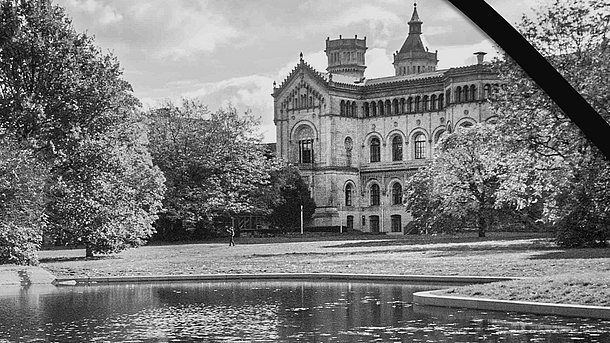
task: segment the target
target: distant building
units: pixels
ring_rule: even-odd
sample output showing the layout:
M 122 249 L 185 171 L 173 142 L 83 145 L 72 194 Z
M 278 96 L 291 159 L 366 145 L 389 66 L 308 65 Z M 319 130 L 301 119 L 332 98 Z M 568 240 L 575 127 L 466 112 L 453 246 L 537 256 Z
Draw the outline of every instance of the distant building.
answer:
M 403 45 L 394 55 L 395 76 L 372 79 L 365 79 L 366 37 L 326 39 L 327 72 L 316 71 L 302 59 L 279 86 L 274 83 L 274 120 L 277 132 L 277 155 L 298 166 L 318 207 L 309 226 L 322 227 L 342 227 L 369 232 L 402 233 L 409 219 L 402 203 L 403 183 L 433 155 L 434 146 L 442 134 L 461 126 L 467 126 L 493 119 L 486 99 L 497 86 L 498 79 L 483 59 L 485 53 L 477 52 L 478 64 L 437 71 L 438 55 L 428 51 L 421 41 L 422 24 L 415 6 L 409 25 L 409 33 Z

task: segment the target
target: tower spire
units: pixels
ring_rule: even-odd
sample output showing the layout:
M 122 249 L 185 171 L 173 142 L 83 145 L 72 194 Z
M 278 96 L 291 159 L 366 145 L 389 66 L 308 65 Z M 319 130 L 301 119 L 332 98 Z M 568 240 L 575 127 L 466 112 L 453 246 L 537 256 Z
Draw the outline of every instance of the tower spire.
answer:
M 427 48 L 424 45 L 421 38 L 422 32 L 422 23 L 417 8 L 417 3 L 414 2 L 413 12 L 410 21 L 408 22 L 409 28 L 408 36 L 401 48 L 394 56 L 394 63 L 396 75 L 406 75 L 432 71 L 436 70 L 437 60 L 436 53 L 429 53 Z

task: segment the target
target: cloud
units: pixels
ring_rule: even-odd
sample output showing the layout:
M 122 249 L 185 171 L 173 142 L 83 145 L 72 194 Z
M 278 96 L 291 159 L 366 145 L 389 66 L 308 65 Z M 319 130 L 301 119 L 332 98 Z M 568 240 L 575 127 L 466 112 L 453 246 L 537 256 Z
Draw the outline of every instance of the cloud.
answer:
M 168 59 L 177 60 L 185 58 L 191 58 L 197 54 L 211 52 L 222 46 L 229 44 L 243 35 L 226 17 L 210 8 L 206 1 L 196 2 L 180 0 L 169 1 L 159 0 L 107 0 L 103 2 L 95 0 L 56 0 L 60 5 L 66 8 L 67 14 L 76 18 L 75 24 L 84 27 L 97 36 L 102 36 L 108 41 L 113 42 L 113 46 L 128 53 L 136 49 L 141 50 L 147 55 L 160 59 Z
M 96 19 L 93 20 L 103 26 L 115 24 L 123 20 L 123 16 L 118 9 L 113 6 L 107 4 L 103 4 L 94 0 L 64 0 L 64 6 L 70 10 L 84 12 L 89 14 Z
M 200 84 L 196 86 L 196 90 L 183 93 L 181 97 L 188 98 L 198 98 L 208 105 L 210 110 L 215 111 L 220 108 L 225 108 L 229 106 L 235 107 L 239 112 L 244 113 L 249 110 L 253 116 L 261 118 L 261 127 L 265 127 L 267 131 L 273 125 L 273 99 L 271 95 L 273 79 L 270 77 L 258 75 L 251 75 L 242 77 L 228 79 L 217 82 Z M 265 132 L 265 141 L 275 141 L 275 129 L 270 132 Z
M 486 52 L 485 60 L 490 61 L 495 57 L 499 56 L 497 51 L 495 42 L 489 39 L 485 39 L 475 44 L 465 45 L 449 46 L 444 48 L 438 52 L 439 65 L 439 69 L 444 69 L 452 67 L 457 67 L 466 65 L 475 64 L 477 60 L 473 52 L 481 51 Z

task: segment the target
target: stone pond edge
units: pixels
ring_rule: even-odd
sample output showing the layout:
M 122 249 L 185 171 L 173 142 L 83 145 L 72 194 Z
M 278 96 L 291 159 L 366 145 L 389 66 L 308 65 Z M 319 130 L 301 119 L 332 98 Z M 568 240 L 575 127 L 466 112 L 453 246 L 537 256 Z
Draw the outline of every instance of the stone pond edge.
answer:
M 479 310 L 483 310 L 507 312 L 514 312 L 571 317 L 606 319 L 610 320 L 610 307 L 564 304 L 532 302 L 478 298 L 442 295 L 442 290 L 414 292 L 413 296 L 413 303 L 419 305 L 456 308 L 465 308 Z
M 417 275 L 348 274 L 333 273 L 265 273 L 261 274 L 220 274 L 186 275 L 136 276 L 119 276 L 72 278 L 68 277 L 56 278 L 53 284 L 60 286 L 66 286 L 80 284 L 117 283 L 162 282 L 189 281 L 228 281 L 251 280 L 280 280 L 287 281 L 294 280 L 333 281 L 398 282 L 416 282 L 436 284 L 478 284 L 514 280 L 523 278 L 509 277 L 453 276 Z M 610 307 L 529 302 L 465 297 L 442 295 L 443 290 L 417 292 L 413 294 L 413 304 L 418 305 L 455 308 L 466 308 L 480 310 L 529 313 L 535 314 L 604 319 L 610 319 Z

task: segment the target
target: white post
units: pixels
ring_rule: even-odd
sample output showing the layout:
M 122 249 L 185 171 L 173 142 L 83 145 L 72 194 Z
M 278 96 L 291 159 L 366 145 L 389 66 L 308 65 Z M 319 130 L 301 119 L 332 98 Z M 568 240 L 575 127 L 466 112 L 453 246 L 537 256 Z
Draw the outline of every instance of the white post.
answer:
M 304 229 L 303 216 L 303 205 L 301 205 L 300 208 L 300 217 L 301 231 L 301 235 L 305 234 L 304 233 Z

